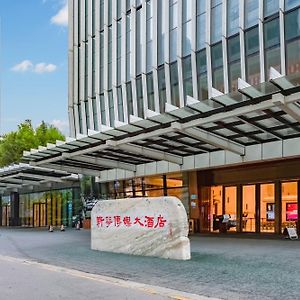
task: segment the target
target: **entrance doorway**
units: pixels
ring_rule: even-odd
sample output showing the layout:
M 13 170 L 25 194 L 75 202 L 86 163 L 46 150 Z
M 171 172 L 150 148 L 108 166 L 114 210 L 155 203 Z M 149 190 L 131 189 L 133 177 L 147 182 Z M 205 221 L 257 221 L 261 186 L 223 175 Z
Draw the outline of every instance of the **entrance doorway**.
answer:
M 33 226 L 36 227 L 45 227 L 46 225 L 46 204 L 44 203 L 37 203 L 33 205 Z
M 10 211 L 10 207 L 9 205 L 5 205 L 3 206 L 2 207 L 2 226 L 9 226 Z

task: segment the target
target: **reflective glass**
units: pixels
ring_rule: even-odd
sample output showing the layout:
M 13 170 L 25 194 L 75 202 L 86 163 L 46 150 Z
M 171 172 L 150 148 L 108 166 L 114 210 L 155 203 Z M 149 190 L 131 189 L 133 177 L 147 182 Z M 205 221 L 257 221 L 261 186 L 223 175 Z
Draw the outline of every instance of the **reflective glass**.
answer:
M 172 105 L 174 105 L 178 107 L 180 107 L 179 93 L 178 82 L 178 71 L 177 62 L 176 62 L 170 65 L 171 90 L 171 101 Z
M 228 0 L 227 5 L 227 35 L 229 36 L 234 34 L 238 32 L 239 30 L 239 6 L 240 0 Z
M 300 5 L 300 0 L 285 0 L 285 9 L 288 10 L 297 6 Z
M 253 26 L 258 23 L 258 17 L 259 1 L 257 0 L 245 0 L 245 27 L 248 28 Z
M 279 0 L 266 0 L 262 1 L 264 2 L 264 16 L 268 16 L 273 14 L 277 12 L 279 12 Z
M 295 10 L 285 15 L 285 39 L 288 40 L 298 37 L 300 37 L 300 9 Z
M 287 74 L 291 74 L 300 72 L 300 40 L 296 40 L 292 42 L 286 44 L 286 68 Z
M 211 42 L 213 43 L 217 42 L 221 40 L 222 30 L 222 1 L 219 1 L 217 5 L 211 9 Z
M 275 232 L 275 185 L 273 184 L 262 184 L 261 186 L 260 199 L 261 203 L 260 204 L 260 220 L 261 226 L 260 231 L 263 232 Z

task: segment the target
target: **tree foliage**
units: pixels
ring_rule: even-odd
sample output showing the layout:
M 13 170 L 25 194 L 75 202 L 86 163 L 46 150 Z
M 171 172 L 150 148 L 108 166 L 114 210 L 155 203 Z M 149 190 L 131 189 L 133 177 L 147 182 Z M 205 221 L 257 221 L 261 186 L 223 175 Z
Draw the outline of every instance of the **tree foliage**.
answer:
M 52 125 L 47 124 L 43 121 L 35 130 L 33 127 L 30 120 L 26 120 L 19 125 L 17 130 L 6 134 L 3 136 L 0 142 L 0 167 L 6 166 L 11 164 L 20 162 L 24 151 L 28 151 L 32 148 L 36 148 L 39 146 L 45 146 L 49 143 L 55 143 L 56 140 L 65 140 L 64 136 L 57 128 Z

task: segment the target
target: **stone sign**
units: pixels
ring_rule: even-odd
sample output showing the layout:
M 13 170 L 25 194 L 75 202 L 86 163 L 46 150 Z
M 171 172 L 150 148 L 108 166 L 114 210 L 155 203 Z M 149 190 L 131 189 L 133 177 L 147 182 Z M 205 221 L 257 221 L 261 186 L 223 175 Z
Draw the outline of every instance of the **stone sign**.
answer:
M 91 219 L 91 249 L 96 250 L 147 256 L 153 256 L 174 259 L 186 260 L 191 258 L 190 249 L 190 242 L 188 238 L 188 224 L 187 215 L 184 207 L 180 200 L 175 197 L 157 197 L 153 198 L 134 198 L 115 200 L 106 200 L 98 201 L 92 210 Z

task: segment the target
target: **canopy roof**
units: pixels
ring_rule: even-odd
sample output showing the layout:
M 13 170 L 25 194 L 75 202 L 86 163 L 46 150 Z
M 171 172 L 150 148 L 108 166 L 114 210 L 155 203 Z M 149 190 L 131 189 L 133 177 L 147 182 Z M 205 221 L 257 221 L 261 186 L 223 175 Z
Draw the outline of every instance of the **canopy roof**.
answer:
M 131 116 L 129 125 L 116 120 L 114 128 L 103 126 L 99 132 L 89 130 L 87 135 L 79 135 L 75 138 L 68 138 L 64 141 L 58 141 L 54 144 L 24 152 L 23 160 L 34 166 L 41 166 L 66 172 L 86 174 L 95 176 L 99 175 L 100 171 L 111 169 L 120 169 L 135 171 L 138 165 L 156 161 L 166 161 L 181 165 L 184 157 L 219 150 L 226 150 L 244 156 L 246 146 L 288 139 L 300 138 L 300 73 L 289 76 L 281 76 L 256 86 L 251 86 L 239 78 L 239 90 L 225 95 L 213 88 L 212 93 L 212 98 L 204 101 L 199 101 L 188 96 L 186 106 L 181 108 L 166 103 L 165 113 L 161 114 L 148 110 L 146 119 L 141 119 L 135 116 Z

